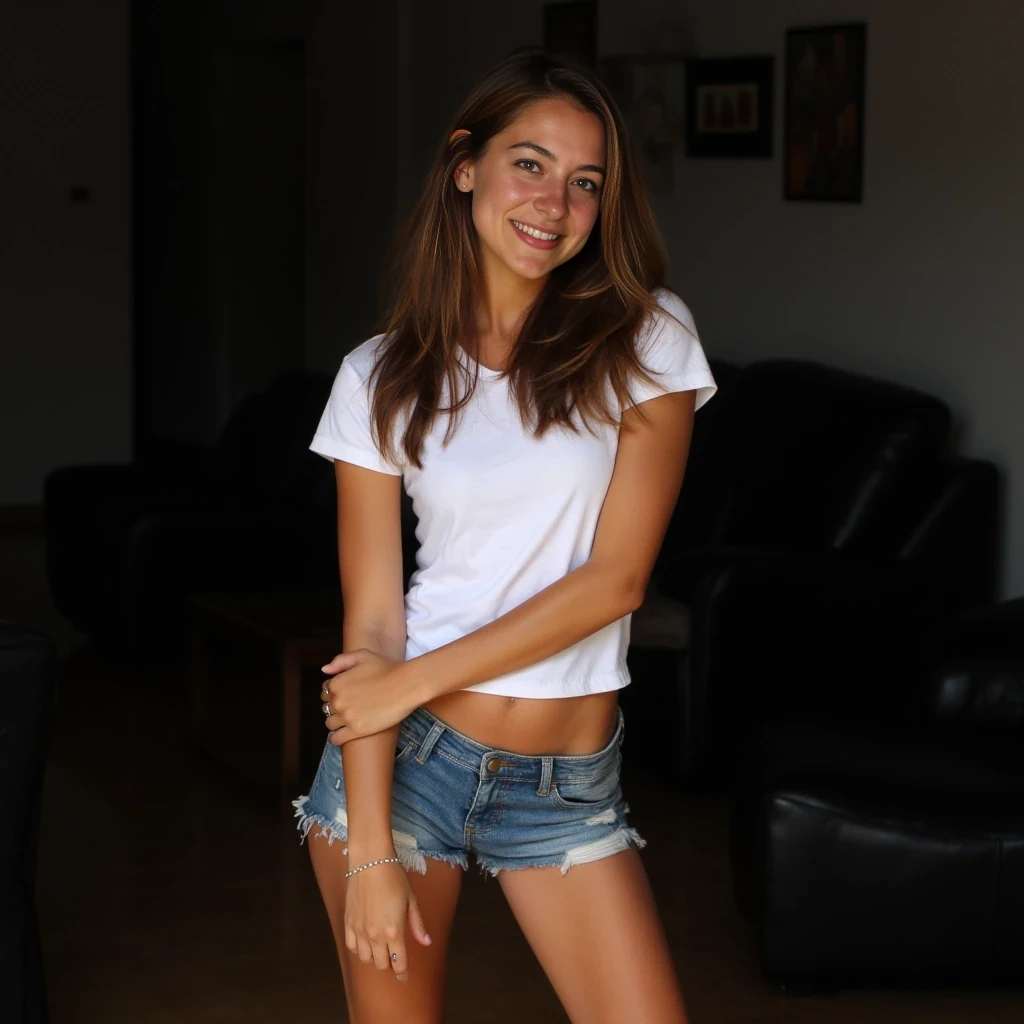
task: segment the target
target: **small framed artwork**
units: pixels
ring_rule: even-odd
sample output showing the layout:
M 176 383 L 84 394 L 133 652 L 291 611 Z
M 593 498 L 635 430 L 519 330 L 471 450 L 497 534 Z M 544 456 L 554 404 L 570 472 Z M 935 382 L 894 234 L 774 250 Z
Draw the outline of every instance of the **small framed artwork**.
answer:
M 784 197 L 789 200 L 856 202 L 862 201 L 864 104 L 866 53 L 866 26 L 862 23 L 821 27 L 792 29 L 787 32 L 786 53 Z
M 643 56 L 609 56 L 601 59 L 600 73 L 622 112 L 642 174 L 649 190 L 656 194 L 671 193 L 673 186 L 673 153 L 683 140 L 685 60 L 681 55 L 647 55 Z
M 689 59 L 686 65 L 686 151 L 688 157 L 733 158 L 771 158 L 773 135 L 774 56 L 752 56 L 743 58 Z

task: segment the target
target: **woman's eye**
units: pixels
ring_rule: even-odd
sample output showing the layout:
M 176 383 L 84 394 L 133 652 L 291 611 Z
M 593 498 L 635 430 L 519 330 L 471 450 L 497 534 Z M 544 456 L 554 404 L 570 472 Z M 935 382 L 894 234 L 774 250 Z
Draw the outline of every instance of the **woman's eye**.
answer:
M 523 158 L 515 161 L 515 166 L 519 167 L 531 173 L 535 173 L 541 170 L 539 163 L 535 160 L 528 158 Z M 599 186 L 591 179 L 585 178 L 578 178 L 573 182 L 584 191 L 592 193 L 599 193 Z

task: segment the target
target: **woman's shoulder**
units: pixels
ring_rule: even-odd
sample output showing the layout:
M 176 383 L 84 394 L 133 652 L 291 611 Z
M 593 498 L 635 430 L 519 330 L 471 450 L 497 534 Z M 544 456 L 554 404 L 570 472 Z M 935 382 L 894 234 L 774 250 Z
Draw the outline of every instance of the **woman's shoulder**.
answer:
M 654 375 L 657 382 L 656 386 L 644 381 L 634 382 L 632 405 L 671 391 L 696 390 L 696 407 L 703 405 L 714 393 L 716 386 L 689 307 L 677 294 L 666 288 L 658 288 L 651 293 L 658 306 L 658 311 L 646 318 L 638 336 L 638 355 L 645 369 Z
M 681 333 L 690 338 L 696 339 L 697 333 L 695 321 L 690 309 L 681 297 L 667 287 L 660 287 L 653 290 L 651 294 L 659 308 L 658 312 L 647 319 L 642 332 L 651 342 L 666 329 L 673 335 Z
M 356 376 L 361 382 L 365 382 L 369 377 L 375 364 L 385 337 L 383 333 L 374 336 L 357 345 L 346 354 L 342 361 L 342 368 L 346 368 Z

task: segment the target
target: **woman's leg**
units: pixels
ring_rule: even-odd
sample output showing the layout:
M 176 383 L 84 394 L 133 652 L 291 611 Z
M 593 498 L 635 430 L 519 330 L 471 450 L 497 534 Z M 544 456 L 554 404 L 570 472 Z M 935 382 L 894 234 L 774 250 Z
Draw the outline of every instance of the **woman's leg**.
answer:
M 345 946 L 344 903 L 347 883 L 344 876 L 348 863 L 344 842 L 340 838 L 329 844 L 324 838 L 311 834 L 308 843 L 314 871 L 329 917 L 341 965 L 350 1024 L 442 1024 L 444 1017 L 444 994 L 447 951 L 456 907 L 461 889 L 463 868 L 428 858 L 426 875 L 410 872 L 409 877 L 431 939 L 431 945 L 424 947 L 407 932 L 409 979 L 406 983 L 398 982 L 392 970 L 380 971 L 373 964 L 365 965 Z
M 573 866 L 563 877 L 558 866 L 500 871 L 497 877 L 513 913 L 573 1024 L 686 1024 L 687 1019 L 682 994 L 645 871 L 637 851 L 631 847 L 610 857 Z

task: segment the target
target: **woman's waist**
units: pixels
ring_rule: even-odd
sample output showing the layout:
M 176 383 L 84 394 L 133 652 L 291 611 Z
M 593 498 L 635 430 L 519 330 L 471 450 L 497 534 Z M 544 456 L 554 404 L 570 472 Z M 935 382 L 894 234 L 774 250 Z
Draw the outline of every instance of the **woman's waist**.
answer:
M 442 695 L 425 704 L 424 708 L 449 726 L 485 747 L 532 756 L 546 755 L 583 756 L 603 750 L 614 735 L 618 719 L 618 691 L 614 689 L 580 696 L 552 698 L 524 698 L 461 690 Z

